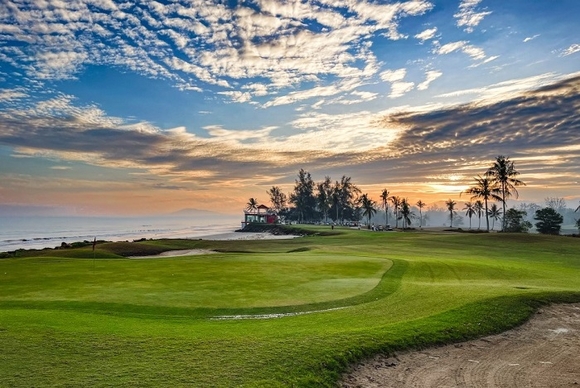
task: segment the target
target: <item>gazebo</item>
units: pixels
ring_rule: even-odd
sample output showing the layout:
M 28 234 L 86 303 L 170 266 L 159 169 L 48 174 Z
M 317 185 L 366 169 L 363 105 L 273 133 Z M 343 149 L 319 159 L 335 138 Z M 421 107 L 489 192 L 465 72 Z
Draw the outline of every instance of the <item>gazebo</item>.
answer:
M 255 223 L 275 224 L 277 222 L 278 218 L 277 214 L 271 209 L 265 205 L 260 205 L 253 209 L 248 209 L 244 210 L 244 220 L 242 223 L 242 228 L 248 224 Z

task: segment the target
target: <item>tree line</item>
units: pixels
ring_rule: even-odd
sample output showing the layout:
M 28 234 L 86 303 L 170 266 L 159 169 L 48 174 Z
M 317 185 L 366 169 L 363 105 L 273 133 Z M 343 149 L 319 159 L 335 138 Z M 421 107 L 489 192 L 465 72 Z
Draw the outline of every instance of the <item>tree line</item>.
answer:
M 375 202 L 367 193 L 363 193 L 353 182 L 351 177 L 343 175 L 339 180 L 334 180 L 328 175 L 320 183 L 313 180 L 311 174 L 303 169 L 299 170 L 292 192 L 286 194 L 276 185 L 267 191 L 272 208 L 282 219 L 301 223 L 332 222 L 342 224 L 358 222 L 362 219 L 366 219 L 368 226 L 379 209 L 383 209 L 385 213 L 385 226 L 390 225 L 389 214 L 391 210 L 394 217 L 395 228 L 399 228 L 399 221 L 402 228 L 410 227 L 413 219 L 418 218 L 409 199 L 393 195 L 385 188 L 380 192 L 380 202 Z M 472 186 L 460 193 L 460 197 L 465 194 L 470 196 L 470 201 L 464 203 L 463 211 L 469 219 L 469 228 L 472 228 L 472 218 L 477 216 L 481 228 L 481 219 L 485 218 L 485 228 L 488 232 L 495 227 L 495 221 L 501 221 L 501 230 L 507 232 L 525 232 L 533 226 L 526 218 L 528 212 L 524 209 L 506 209 L 508 199 L 520 196 L 517 188 L 526 184 L 517 177 L 521 174 L 517 171 L 514 161 L 500 154 L 493 162 L 487 170 L 474 178 Z M 563 220 L 561 215 L 556 211 L 554 203 L 561 205 L 557 199 L 550 199 L 553 203 L 549 203 L 547 198 L 547 205 L 544 209 L 536 205 L 534 218 L 537 222 L 535 226 L 540 233 L 558 234 Z M 449 198 L 445 203 L 451 228 L 458 217 L 457 202 Z M 423 228 L 425 202 L 419 200 L 413 204 L 419 212 L 419 228 Z M 249 199 L 247 209 L 255 208 L 259 202 L 254 198 Z M 580 230 L 580 221 L 575 222 Z

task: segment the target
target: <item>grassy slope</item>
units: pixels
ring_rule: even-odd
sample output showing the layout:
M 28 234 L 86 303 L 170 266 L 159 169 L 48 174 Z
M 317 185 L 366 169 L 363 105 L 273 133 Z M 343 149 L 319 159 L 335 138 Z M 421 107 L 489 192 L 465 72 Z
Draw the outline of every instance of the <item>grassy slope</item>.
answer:
M 309 237 L 288 241 L 218 242 L 157 241 L 141 244 L 138 251 L 157 251 L 172 248 L 216 248 L 222 251 L 254 252 L 221 254 L 203 257 L 132 261 L 121 259 L 115 254 L 136 250 L 134 246 L 103 245 L 95 256 L 109 259 L 92 259 L 39 258 L 0 260 L 0 277 L 5 272 L 0 295 L 0 375 L 0 386 L 157 385 L 232 386 L 303 386 L 332 385 L 346 363 L 372 353 L 455 341 L 504 329 L 523 322 L 540 302 L 580 300 L 580 260 L 577 254 L 580 243 L 578 239 L 545 236 L 388 233 L 348 231 L 341 236 Z M 223 314 L 305 311 L 336 308 L 342 309 L 270 320 L 210 320 L 211 316 Z M 90 251 L 52 253 L 73 257 L 93 257 Z M 369 291 L 392 260 L 394 264 L 375 288 Z M 210 278 L 210 283 L 200 287 L 199 282 Z M 178 269 L 182 271 L 178 281 L 173 275 Z

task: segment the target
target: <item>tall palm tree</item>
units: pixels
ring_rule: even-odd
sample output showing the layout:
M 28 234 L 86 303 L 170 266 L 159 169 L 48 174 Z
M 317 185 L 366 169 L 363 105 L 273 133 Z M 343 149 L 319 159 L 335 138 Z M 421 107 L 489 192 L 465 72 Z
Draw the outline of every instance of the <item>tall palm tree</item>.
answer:
M 489 216 L 492 220 L 492 230 L 494 230 L 495 222 L 495 220 L 499 220 L 499 219 L 501 215 L 501 210 L 499 209 L 495 203 L 493 204 L 492 204 L 489 210 Z
M 414 215 L 411 210 L 408 200 L 405 198 L 401 200 L 400 205 L 400 217 L 403 221 L 403 229 L 407 228 L 411 223 L 411 218 L 415 216 Z
M 513 195 L 517 198 L 519 194 L 515 186 L 525 186 L 524 182 L 516 178 L 520 173 L 515 168 L 514 162 L 509 160 L 509 158 L 499 154 L 491 167 L 486 171 L 486 176 L 492 179 L 499 187 L 501 195 L 501 200 L 503 207 L 503 214 L 506 214 L 506 200 Z M 506 220 L 504 216 L 502 224 L 502 230 L 505 230 L 506 226 Z
M 366 216 L 368 220 L 368 225 L 370 225 L 372 216 L 377 212 L 376 207 L 376 202 L 369 198 L 367 194 L 365 193 L 360 197 L 360 201 L 361 207 L 363 211 L 362 213 L 363 217 Z
M 465 215 L 469 217 L 469 229 L 473 228 L 472 227 L 472 216 L 476 214 L 478 212 L 477 211 L 474 204 L 471 202 L 466 202 L 464 208 L 462 209 L 466 211 Z
M 382 206 L 385 211 L 386 215 L 386 222 L 385 226 L 387 226 L 389 223 L 388 216 L 388 212 L 389 208 L 388 205 L 389 193 L 387 189 L 386 188 L 382 190 L 380 197 L 382 201 Z
M 451 199 L 449 199 L 449 200 L 445 202 L 447 209 L 450 213 L 450 227 L 452 228 L 453 219 L 455 211 L 455 208 L 456 202 Z
M 426 205 L 423 201 L 419 200 L 416 202 L 416 206 L 419 208 L 420 214 L 420 230 L 422 227 L 422 207 L 423 209 Z
M 488 202 L 490 200 L 494 200 L 501 201 L 502 197 L 499 196 L 500 190 L 498 186 L 494 181 L 487 177 L 482 177 L 478 175 L 475 179 L 475 184 L 471 187 L 466 190 L 465 189 L 465 193 L 470 194 L 472 200 L 477 199 L 484 199 L 486 222 L 486 228 L 489 233 Z M 463 192 L 459 195 L 463 194 Z
M 399 210 L 400 204 L 401 206 L 401 198 L 397 196 L 391 196 L 390 199 L 394 209 L 395 214 L 395 218 L 396 222 L 395 228 L 398 228 Z
M 255 198 L 250 198 L 247 203 L 246 205 L 246 209 L 245 210 L 249 211 L 253 211 L 257 210 L 259 204 L 257 199 Z
M 484 205 L 482 201 L 480 200 L 476 200 L 474 204 L 474 208 L 478 217 L 478 231 L 481 227 L 481 217 L 483 213 L 484 209 Z

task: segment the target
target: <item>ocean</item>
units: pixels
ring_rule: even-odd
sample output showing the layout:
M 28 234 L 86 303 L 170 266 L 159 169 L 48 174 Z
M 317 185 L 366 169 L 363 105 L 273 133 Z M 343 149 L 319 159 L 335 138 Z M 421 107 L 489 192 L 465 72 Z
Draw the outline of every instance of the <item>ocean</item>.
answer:
M 18 217 L 0 216 L 0 252 L 14 251 L 20 249 L 32 249 L 53 248 L 59 246 L 64 242 L 69 243 L 81 241 L 93 241 L 93 239 L 111 241 L 131 241 L 143 238 L 198 238 L 232 232 L 240 227 L 240 223 L 233 219 L 213 219 L 205 217 L 200 219 L 189 217 L 45 217 Z

